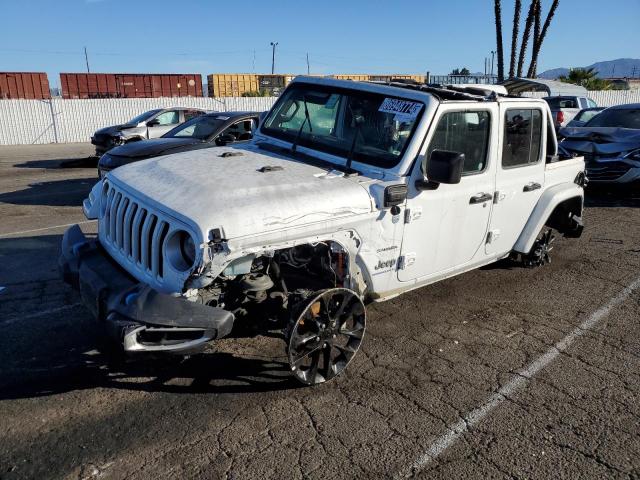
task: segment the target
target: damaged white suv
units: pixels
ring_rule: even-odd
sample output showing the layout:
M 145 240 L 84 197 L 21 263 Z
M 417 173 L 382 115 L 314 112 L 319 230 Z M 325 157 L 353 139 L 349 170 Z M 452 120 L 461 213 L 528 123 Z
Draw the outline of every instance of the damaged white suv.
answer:
M 99 219 L 98 239 L 86 239 L 77 225 L 65 232 L 60 263 L 65 279 L 80 290 L 84 302 L 127 352 L 189 353 L 202 349 L 205 343 L 250 327 L 255 332 L 283 330 L 292 374 L 304 384 L 321 384 L 342 372 L 359 349 L 366 327 L 365 302 L 383 300 L 512 255 L 529 265 L 541 265 L 549 260 L 553 229 L 566 236 L 580 236 L 585 165 L 582 158 L 558 159 L 553 120 L 544 100 L 509 97 L 498 88 L 440 87 L 397 83 L 381 84 L 299 77 L 291 83 L 263 121 L 251 144 L 186 152 L 136 163 L 112 171 L 93 190 L 84 207 L 86 216 Z

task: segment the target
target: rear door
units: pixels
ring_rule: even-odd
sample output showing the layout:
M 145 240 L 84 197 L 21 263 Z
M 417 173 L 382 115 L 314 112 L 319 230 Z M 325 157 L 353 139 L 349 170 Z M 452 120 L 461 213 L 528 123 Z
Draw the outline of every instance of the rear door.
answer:
M 485 248 L 487 254 L 508 254 L 512 249 L 538 201 L 544 189 L 546 144 L 547 131 L 546 127 L 547 117 L 545 111 L 538 103 L 519 103 L 500 103 L 500 113 L 502 121 L 502 133 L 500 143 L 500 153 L 496 173 L 496 190 L 494 196 L 490 225 Z

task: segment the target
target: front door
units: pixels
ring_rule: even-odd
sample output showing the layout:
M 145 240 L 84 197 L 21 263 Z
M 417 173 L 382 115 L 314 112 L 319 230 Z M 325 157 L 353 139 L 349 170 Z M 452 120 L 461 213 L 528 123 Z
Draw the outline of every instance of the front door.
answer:
M 533 103 L 529 106 L 522 105 L 507 107 L 502 103 L 500 113 L 504 121 L 502 140 L 500 148 L 501 152 L 496 172 L 496 190 L 490 228 L 486 245 L 486 254 L 508 254 L 512 249 L 538 201 L 544 188 L 545 168 L 544 160 L 547 129 L 546 126 L 547 116 L 540 106 Z
M 151 125 L 147 127 L 148 133 L 148 138 L 157 138 L 163 135 L 175 127 L 180 124 L 180 112 L 177 110 L 171 110 L 160 113 L 152 119 Z
M 495 181 L 495 165 L 498 117 L 497 104 L 488 104 L 462 110 L 454 105 L 443 104 L 439 107 L 434 123 L 437 127 L 431 130 L 428 139 L 411 176 L 402 247 L 402 257 L 398 275 L 400 281 L 424 280 L 451 271 L 460 270 L 485 257 L 484 247 L 490 218 Z M 463 176 L 459 184 L 441 184 L 435 189 L 418 191 L 414 181 L 423 177 L 429 156 L 435 149 L 465 153 Z

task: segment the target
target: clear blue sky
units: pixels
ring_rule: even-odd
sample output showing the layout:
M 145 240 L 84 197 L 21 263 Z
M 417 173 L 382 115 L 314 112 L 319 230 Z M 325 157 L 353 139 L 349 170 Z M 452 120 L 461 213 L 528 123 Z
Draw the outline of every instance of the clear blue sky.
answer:
M 484 58 L 495 46 L 492 0 L 407 0 L 403 1 L 329 0 L 192 1 L 78 0 L 3 0 L 0 16 L 0 71 L 47 71 L 52 86 L 59 86 L 58 72 L 85 72 L 83 45 L 88 47 L 91 72 L 156 72 L 160 73 L 269 72 L 271 64 L 270 41 L 277 41 L 276 72 L 301 73 L 306 72 L 305 53 L 309 53 L 312 73 L 447 73 L 456 67 L 468 67 L 472 72 L 483 71 Z M 599 61 L 625 57 L 640 58 L 640 0 L 562 0 L 543 48 L 539 71 L 562 66 L 583 66 Z M 514 0 L 503 0 L 505 49 L 509 49 Z M 543 0 L 544 13 L 552 0 Z M 523 0 L 523 18 L 529 1 Z

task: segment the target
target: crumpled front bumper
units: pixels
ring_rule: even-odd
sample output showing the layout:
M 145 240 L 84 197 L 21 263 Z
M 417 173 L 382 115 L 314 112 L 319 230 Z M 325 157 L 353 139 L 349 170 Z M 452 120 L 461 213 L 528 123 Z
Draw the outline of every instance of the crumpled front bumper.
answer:
M 134 279 L 107 255 L 97 240 L 88 240 L 77 225 L 73 225 L 64 233 L 59 260 L 59 267 L 64 280 L 79 291 L 83 302 L 99 321 L 104 321 L 109 332 L 127 352 L 162 352 L 184 354 L 200 351 L 207 342 L 230 335 L 235 317 L 232 313 L 222 309 L 188 301 L 182 298 L 160 293 Z

